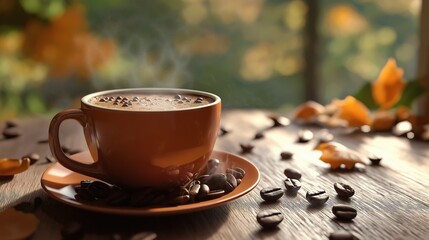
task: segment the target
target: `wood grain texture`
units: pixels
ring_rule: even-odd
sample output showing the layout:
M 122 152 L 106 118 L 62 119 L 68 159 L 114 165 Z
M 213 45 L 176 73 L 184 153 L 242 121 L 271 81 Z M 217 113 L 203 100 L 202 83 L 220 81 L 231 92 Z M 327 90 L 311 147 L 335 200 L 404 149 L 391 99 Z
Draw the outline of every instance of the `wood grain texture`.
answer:
M 60 230 L 63 225 L 71 221 L 79 221 L 84 223 L 86 234 L 84 239 L 112 239 L 113 234 L 119 234 L 126 238 L 137 232 L 146 231 L 156 232 L 159 239 L 259 239 L 263 238 L 284 239 L 326 239 L 333 230 L 348 229 L 361 239 L 424 239 L 429 233 L 429 153 L 428 149 L 429 143 L 410 141 L 387 134 L 347 134 L 335 132 L 336 140 L 357 151 L 364 156 L 369 152 L 376 152 L 384 157 L 379 167 L 367 166 L 363 169 L 348 172 L 340 171 L 331 171 L 327 165 L 318 160 L 320 153 L 313 150 L 316 140 L 305 144 L 296 142 L 298 130 L 305 127 L 293 125 L 287 127 L 271 128 L 271 120 L 267 118 L 268 112 L 257 110 L 231 110 L 223 112 L 221 124 L 232 131 L 228 134 L 218 138 L 216 149 L 241 154 L 239 143 L 251 143 L 255 145 L 253 152 L 242 156 L 254 163 L 261 172 L 261 180 L 258 186 L 248 194 L 228 204 L 210 210 L 174 216 L 154 217 L 128 217 L 95 213 L 73 208 L 48 198 L 42 191 L 39 183 L 41 175 L 49 164 L 42 160 L 23 173 L 16 175 L 11 181 L 1 180 L 0 185 L 0 206 L 2 210 L 23 201 L 31 200 L 40 195 L 45 202 L 36 214 L 41 222 L 33 239 L 61 239 Z M 43 156 L 50 154 L 48 144 L 38 144 L 37 140 L 46 138 L 50 117 L 42 117 L 20 120 L 18 122 L 23 135 L 17 139 L 0 141 L 0 157 L 19 157 L 30 152 L 36 152 Z M 282 171 L 289 166 L 302 172 L 302 188 L 296 196 L 285 196 L 275 203 L 266 204 L 259 196 L 259 192 L 263 187 L 274 186 L 284 187 L 283 182 L 285 178 Z M 256 221 L 256 215 L 260 210 L 274 208 L 284 212 L 285 218 L 277 229 L 268 231 L 261 228 Z M 85 145 L 79 125 L 70 121 L 62 127 L 62 143 L 85 151 Z M 335 203 L 341 203 L 353 206 L 358 210 L 358 216 L 351 222 L 341 222 L 336 219 L 330 210 Z M 311 208 L 305 199 L 306 191 L 319 187 L 329 192 L 330 198 L 326 205 L 320 208 Z M 333 186 L 334 182 L 346 182 L 356 189 L 356 193 L 349 202 L 337 198 Z M 280 160 L 280 152 L 286 150 L 294 152 L 293 160 Z M 254 135 L 264 129 L 264 139 L 253 140 Z M 308 128 L 318 135 L 319 128 Z

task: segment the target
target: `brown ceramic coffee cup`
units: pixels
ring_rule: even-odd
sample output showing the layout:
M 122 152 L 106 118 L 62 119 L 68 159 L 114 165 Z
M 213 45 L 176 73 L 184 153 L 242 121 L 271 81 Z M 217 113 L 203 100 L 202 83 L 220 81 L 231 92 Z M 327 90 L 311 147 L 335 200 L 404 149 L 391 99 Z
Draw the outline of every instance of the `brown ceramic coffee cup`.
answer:
M 52 119 L 49 130 L 49 142 L 52 153 L 64 167 L 76 172 L 125 187 L 138 188 L 150 186 L 161 188 L 180 185 L 201 172 L 212 152 L 216 139 L 220 123 L 221 105 L 221 99 L 214 94 L 193 90 L 180 89 L 143 88 L 139 89 L 122 89 L 99 92 L 87 95 L 81 99 L 81 109 L 70 109 L 59 113 Z M 89 150 L 93 159 L 93 163 L 87 164 L 75 161 L 67 156 L 62 150 L 59 137 L 59 129 L 62 122 L 67 119 L 75 119 L 82 125 Z M 124 101 L 124 95 L 128 100 Z M 125 106 L 125 102 L 131 105 Z

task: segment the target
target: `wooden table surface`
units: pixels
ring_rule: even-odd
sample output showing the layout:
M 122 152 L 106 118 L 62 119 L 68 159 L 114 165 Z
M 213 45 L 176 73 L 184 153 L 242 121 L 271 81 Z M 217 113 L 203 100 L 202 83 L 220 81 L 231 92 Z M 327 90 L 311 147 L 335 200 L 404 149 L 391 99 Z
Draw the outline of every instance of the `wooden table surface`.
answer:
M 363 169 L 348 172 L 342 171 L 331 171 L 327 165 L 318 160 L 320 153 L 312 150 L 317 142 L 297 143 L 297 132 L 303 126 L 293 125 L 266 130 L 263 139 L 252 140 L 255 133 L 270 126 L 272 122 L 267 116 L 268 112 L 257 110 L 230 110 L 222 112 L 222 125 L 232 132 L 217 139 L 216 149 L 240 154 L 258 167 L 261 173 L 260 184 L 248 194 L 228 204 L 211 209 L 193 213 L 171 216 L 149 217 L 139 217 L 119 216 L 89 212 L 68 206 L 49 198 L 42 190 L 40 184 L 41 175 L 49 165 L 43 158 L 50 153 L 48 144 L 37 141 L 47 139 L 47 133 L 50 117 L 36 117 L 16 120 L 23 135 L 17 138 L 0 141 L 0 157 L 12 157 L 19 158 L 26 154 L 34 152 L 38 153 L 42 159 L 25 172 L 17 175 L 11 180 L 4 179 L 0 180 L 0 209 L 3 210 L 24 201 L 31 201 L 38 196 L 43 199 L 43 204 L 35 213 L 41 222 L 32 239 L 61 239 L 60 230 L 67 222 L 78 221 L 84 224 L 85 232 L 85 239 L 112 239 L 115 233 L 126 239 L 136 233 L 146 231 L 155 232 L 159 239 L 256 239 L 263 238 L 286 239 L 327 239 L 330 233 L 336 230 L 345 229 L 354 233 L 360 239 L 427 239 L 429 233 L 429 143 L 409 140 L 392 136 L 391 134 L 347 134 L 336 132 L 335 140 L 357 151 L 364 156 L 369 152 L 375 152 L 384 157 L 380 166 L 367 166 Z M 279 186 L 284 188 L 283 181 L 285 177 L 282 171 L 288 167 L 294 167 L 302 172 L 302 187 L 296 197 L 285 196 L 275 203 L 268 204 L 263 202 L 258 193 L 264 187 Z M 275 230 L 263 230 L 256 221 L 256 214 L 261 210 L 272 208 L 277 209 L 284 213 L 285 220 Z M 71 121 L 63 124 L 61 137 L 63 144 L 85 151 L 85 145 L 79 125 Z M 329 193 L 331 199 L 321 208 L 311 208 L 305 198 L 305 192 L 320 186 Z M 332 206 L 338 203 L 350 205 L 357 209 L 359 215 L 351 222 L 340 222 L 333 215 L 331 211 Z M 334 182 L 345 182 L 354 187 L 356 193 L 349 202 L 337 198 L 333 186 Z M 239 143 L 251 143 L 256 145 L 252 153 L 241 154 Z M 288 150 L 294 153 L 293 160 L 280 160 L 280 152 Z M 320 128 L 311 128 L 316 135 Z

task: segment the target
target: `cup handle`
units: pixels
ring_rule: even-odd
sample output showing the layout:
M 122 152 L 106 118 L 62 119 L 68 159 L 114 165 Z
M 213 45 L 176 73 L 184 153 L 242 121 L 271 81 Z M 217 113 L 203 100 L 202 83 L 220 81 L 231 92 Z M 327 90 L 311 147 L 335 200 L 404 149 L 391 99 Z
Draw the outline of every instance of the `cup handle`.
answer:
M 50 148 L 53 154 L 57 159 L 60 164 L 69 169 L 78 173 L 93 177 L 100 179 L 105 179 L 105 175 L 103 171 L 101 166 L 98 161 L 94 161 L 94 163 L 88 164 L 81 163 L 74 160 L 66 156 L 63 151 L 60 143 L 59 136 L 59 129 L 62 122 L 67 119 L 73 119 L 77 121 L 85 128 L 87 124 L 86 114 L 80 109 L 70 109 L 61 112 L 55 115 L 50 124 L 49 131 L 49 140 Z

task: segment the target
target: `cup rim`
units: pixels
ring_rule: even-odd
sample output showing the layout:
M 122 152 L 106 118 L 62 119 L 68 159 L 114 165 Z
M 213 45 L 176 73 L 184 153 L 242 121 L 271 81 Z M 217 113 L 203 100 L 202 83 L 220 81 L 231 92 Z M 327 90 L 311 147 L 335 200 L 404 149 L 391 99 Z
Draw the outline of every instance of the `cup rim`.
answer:
M 191 89 L 171 88 L 125 88 L 121 89 L 116 89 L 100 91 L 89 94 L 81 98 L 81 102 L 82 106 L 86 106 L 94 108 L 99 109 L 110 111 L 135 112 L 133 113 L 146 112 L 169 112 L 186 111 L 204 108 L 216 105 L 221 102 L 221 98 L 215 94 L 198 90 Z M 105 94 L 120 93 L 118 92 L 125 93 L 130 93 L 134 92 L 143 93 L 147 93 L 149 92 L 154 94 L 157 93 L 163 93 L 186 94 L 194 94 L 212 98 L 214 101 L 211 103 L 199 106 L 178 109 L 156 110 L 136 110 L 113 108 L 109 108 L 90 103 L 89 100 L 94 97 Z

